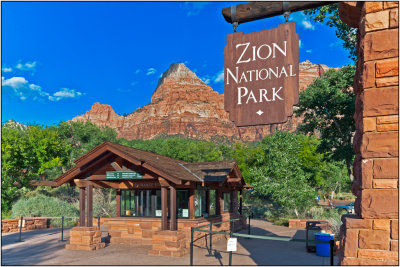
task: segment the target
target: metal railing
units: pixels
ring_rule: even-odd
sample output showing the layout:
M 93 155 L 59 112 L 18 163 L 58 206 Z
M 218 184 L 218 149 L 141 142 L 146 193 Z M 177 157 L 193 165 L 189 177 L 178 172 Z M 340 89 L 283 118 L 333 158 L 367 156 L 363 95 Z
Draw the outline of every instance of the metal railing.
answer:
M 249 217 L 249 227 L 248 234 L 234 233 L 234 222 L 239 220 L 239 218 L 229 220 L 221 222 L 216 223 L 212 223 L 197 227 L 191 227 L 191 231 L 190 254 L 190 266 L 193 266 L 193 262 L 194 232 L 196 231 L 200 232 L 209 233 L 210 237 L 209 253 L 205 256 L 212 256 L 212 234 L 218 234 L 229 235 L 229 237 L 238 237 L 259 239 L 279 241 L 290 242 L 302 242 L 329 243 L 330 247 L 330 265 L 333 266 L 334 264 L 334 254 L 333 256 L 334 241 L 333 239 L 328 241 L 317 240 L 295 239 L 288 237 L 287 238 L 283 237 L 277 237 L 254 235 L 250 235 L 250 215 Z M 212 231 L 213 224 L 214 225 L 222 224 L 222 223 L 231 222 L 230 228 L 229 232 L 216 231 Z M 233 265 L 232 264 L 232 251 L 229 251 L 229 266 Z M 207 227 L 208 225 L 210 230 L 205 230 L 201 228 Z

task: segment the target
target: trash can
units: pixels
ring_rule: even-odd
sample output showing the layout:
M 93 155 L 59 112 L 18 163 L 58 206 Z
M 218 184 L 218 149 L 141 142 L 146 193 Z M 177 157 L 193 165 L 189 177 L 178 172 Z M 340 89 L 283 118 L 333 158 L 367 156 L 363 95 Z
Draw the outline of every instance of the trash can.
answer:
M 315 240 L 315 233 L 319 233 L 323 230 L 327 231 L 328 229 L 328 222 L 326 221 L 307 221 L 306 224 L 306 248 L 307 252 L 316 252 L 316 244 L 315 242 L 311 242 Z
M 317 242 L 316 245 L 316 252 L 317 256 L 328 257 L 330 257 L 330 244 L 328 243 L 321 243 Z M 318 241 L 328 241 L 333 239 L 334 237 L 334 235 L 333 234 L 325 233 L 315 233 L 315 239 Z

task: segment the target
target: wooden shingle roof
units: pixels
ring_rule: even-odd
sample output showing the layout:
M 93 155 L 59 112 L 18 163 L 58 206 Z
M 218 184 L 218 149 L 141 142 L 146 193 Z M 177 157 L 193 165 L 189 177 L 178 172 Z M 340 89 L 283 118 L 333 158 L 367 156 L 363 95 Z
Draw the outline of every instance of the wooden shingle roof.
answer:
M 75 160 L 76 166 L 67 171 L 54 181 L 59 185 L 65 183 L 74 179 L 79 173 L 81 168 L 98 157 L 110 152 L 115 154 L 137 165 L 140 165 L 156 173 L 162 177 L 166 178 L 170 177 L 177 180 L 201 182 L 221 182 L 225 180 L 229 174 L 233 171 L 237 174 L 237 178 L 241 178 L 243 180 L 235 162 L 233 161 L 207 162 L 190 163 L 154 153 L 133 148 L 110 142 L 104 142 L 93 149 L 81 157 Z

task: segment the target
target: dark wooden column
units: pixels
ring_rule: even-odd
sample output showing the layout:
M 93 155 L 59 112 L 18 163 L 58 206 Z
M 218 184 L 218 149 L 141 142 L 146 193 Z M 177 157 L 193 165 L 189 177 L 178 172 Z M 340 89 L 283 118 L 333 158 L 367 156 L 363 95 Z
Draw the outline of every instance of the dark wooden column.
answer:
M 176 188 L 173 186 L 171 186 L 170 189 L 170 230 L 172 231 L 176 231 L 177 229 L 177 222 L 176 205 L 177 207 L 176 198 Z
M 223 195 L 221 189 L 217 189 L 217 214 L 221 215 L 223 211 Z
M 87 193 L 87 222 L 86 226 L 88 227 L 92 227 L 93 225 L 93 185 L 89 184 L 86 189 Z
M 240 194 L 239 198 L 240 196 L 239 203 L 239 214 L 242 215 L 243 211 L 242 213 L 243 198 L 243 193 L 242 195 L 243 191 L 241 190 L 240 189 Z
M 85 205 L 86 207 L 85 198 L 85 189 L 86 188 L 82 187 L 80 188 L 79 189 L 79 200 L 80 218 L 80 226 L 85 226 Z
M 121 191 L 122 190 L 118 189 L 116 191 L 116 217 L 120 217 L 121 215 Z
M 231 192 L 231 207 L 230 212 L 235 213 L 233 214 L 237 214 L 238 208 L 237 210 L 238 206 L 238 191 L 235 189 L 234 188 Z
M 194 219 L 195 218 L 194 201 L 194 189 L 192 188 L 190 188 L 189 193 L 189 217 L 190 219 Z
M 162 217 L 162 230 L 167 230 L 167 187 L 161 187 L 161 199 Z

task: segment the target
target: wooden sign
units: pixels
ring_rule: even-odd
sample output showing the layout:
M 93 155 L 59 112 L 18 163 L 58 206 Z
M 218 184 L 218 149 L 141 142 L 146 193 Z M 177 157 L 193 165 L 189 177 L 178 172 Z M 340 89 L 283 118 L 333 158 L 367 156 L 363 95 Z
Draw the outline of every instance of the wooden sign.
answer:
M 106 172 L 106 179 L 142 179 L 143 177 L 143 175 L 137 172 L 129 171 L 130 172 L 117 171 L 115 172 Z
M 299 41 L 295 22 L 280 24 L 278 28 L 245 34 L 241 32 L 227 35 L 227 44 L 224 51 L 225 55 L 224 84 L 225 82 L 224 103 L 225 110 L 229 113 L 229 118 L 238 126 L 262 125 L 287 122 L 287 117 L 293 115 L 293 106 L 298 104 L 299 76 Z

